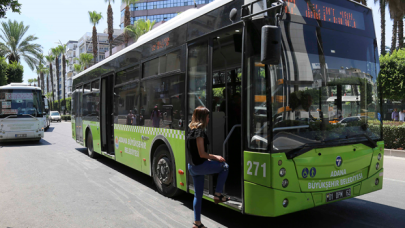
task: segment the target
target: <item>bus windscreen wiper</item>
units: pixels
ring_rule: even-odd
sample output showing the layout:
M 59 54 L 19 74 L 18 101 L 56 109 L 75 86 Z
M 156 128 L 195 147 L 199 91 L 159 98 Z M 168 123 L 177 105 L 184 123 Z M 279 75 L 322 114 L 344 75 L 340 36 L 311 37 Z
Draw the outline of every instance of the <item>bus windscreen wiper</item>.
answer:
M 352 138 L 363 136 L 363 137 L 367 138 L 367 139 L 371 144 L 373 148 L 376 148 L 377 146 L 376 142 L 367 135 L 368 134 L 362 133 L 364 134 L 349 135 L 346 136 L 347 139 Z

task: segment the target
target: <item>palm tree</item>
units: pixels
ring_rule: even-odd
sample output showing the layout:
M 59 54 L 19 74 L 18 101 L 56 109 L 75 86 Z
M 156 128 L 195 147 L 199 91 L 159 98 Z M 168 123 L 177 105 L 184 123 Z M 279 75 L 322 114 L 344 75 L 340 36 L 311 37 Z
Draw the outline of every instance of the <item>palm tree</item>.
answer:
M 74 71 L 75 69 L 76 73 L 80 73 L 82 70 L 82 65 L 78 64 L 74 64 Z
M 51 54 L 53 53 L 49 53 L 49 55 L 44 57 L 46 58 L 46 59 L 49 64 L 49 69 L 50 75 L 49 73 L 51 80 L 51 88 L 52 94 L 54 90 L 53 79 L 53 74 L 52 63 L 55 59 L 55 56 Z M 49 83 L 48 85 L 48 90 L 49 88 Z
M 34 80 L 32 79 L 28 79 L 28 82 L 31 87 L 31 83 L 32 84 Z
M 47 92 L 45 95 L 48 100 L 52 101 L 53 93 L 54 92 Z M 52 110 L 52 106 L 53 102 L 49 102 L 50 104 L 50 110 Z
M 125 9 L 124 24 L 124 28 L 130 25 L 130 7 L 129 9 L 130 4 L 134 4 L 138 2 L 140 0 L 122 0 L 122 4 L 123 2 L 126 6 Z M 125 33 L 125 43 L 127 47 L 129 39 L 129 34 Z
M 393 25 L 393 33 L 391 45 L 391 54 L 397 47 L 397 35 L 398 35 L 400 43 L 401 43 L 401 37 L 403 40 L 403 23 L 399 22 L 402 21 L 405 14 L 405 5 L 402 0 L 389 0 L 388 3 L 390 13 L 390 17 L 394 20 Z M 402 26 L 402 28 L 398 27 Z
M 61 51 L 59 47 L 56 47 L 51 49 L 52 52 L 55 57 L 56 76 L 57 78 L 57 100 L 61 99 L 59 97 L 59 59 L 58 57 L 61 53 Z M 58 110 L 60 114 L 60 104 L 59 106 L 59 110 Z
M 77 73 L 76 69 L 77 65 L 81 66 L 80 67 L 80 71 L 82 71 L 86 69 L 90 64 L 93 59 L 93 55 L 89 53 L 81 53 L 79 56 L 79 58 L 75 58 L 79 63 L 79 64 L 74 64 L 75 70 Z
M 97 13 L 96 11 L 90 12 L 92 11 L 89 11 L 90 23 L 94 24 L 93 25 L 92 39 L 93 45 L 93 53 L 95 58 L 94 59 L 94 64 L 96 64 L 98 58 L 96 57 L 98 56 L 97 53 L 98 44 L 97 39 L 97 31 L 96 26 L 103 17 L 102 18 L 102 13 Z
M 354 0 L 354 1 L 362 4 L 367 6 L 367 0 Z
M 39 80 L 35 78 L 33 79 L 34 85 L 35 86 L 37 86 L 37 84 L 36 84 L 38 81 Z
M 385 9 L 387 5 L 388 1 L 389 0 L 374 0 L 375 5 L 378 1 L 379 5 L 381 18 L 381 47 L 380 45 L 381 51 L 381 55 L 385 55 L 385 35 Z
M 149 20 L 146 21 L 142 19 L 141 19 L 134 22 L 134 25 L 130 25 L 126 27 L 125 28 L 125 32 L 130 36 L 134 37 L 134 41 L 136 41 L 139 37 L 148 32 L 151 30 L 156 22 L 157 21 L 152 21 L 152 22 Z
M 42 64 L 39 64 L 37 68 L 37 72 L 40 76 L 40 82 L 42 82 L 40 88 L 41 86 L 41 88 L 43 92 L 45 91 L 44 82 L 44 74 L 48 74 L 49 73 L 49 69 L 45 68 L 47 67 L 45 66 L 41 63 Z
M 62 77 L 63 85 L 64 85 L 62 89 L 63 98 L 63 102 L 65 102 L 65 86 L 66 70 L 66 60 L 65 55 L 67 48 L 66 44 L 64 45 L 62 44 L 58 46 L 62 55 Z M 64 109 L 64 116 L 66 113 L 66 109 Z
M 1 30 L 3 34 L 0 37 L 0 39 L 4 42 L 0 42 L 0 56 L 5 56 L 9 62 L 20 62 L 21 57 L 33 71 L 38 62 L 38 57 L 42 51 L 41 45 L 33 43 L 32 42 L 39 39 L 33 35 L 29 35 L 24 38 L 24 36 L 27 32 L 30 26 L 24 26 L 23 22 L 18 23 L 17 21 L 13 21 L 9 20 L 8 22 L 1 22 L 2 28 Z
M 109 42 L 109 56 L 113 55 L 112 54 L 112 45 L 114 29 L 113 28 L 113 13 L 111 5 L 111 1 L 114 3 L 116 1 L 114 0 L 106 0 L 104 1 L 109 3 L 107 13 L 108 19 L 107 17 L 108 30 L 109 38 L 108 36 Z

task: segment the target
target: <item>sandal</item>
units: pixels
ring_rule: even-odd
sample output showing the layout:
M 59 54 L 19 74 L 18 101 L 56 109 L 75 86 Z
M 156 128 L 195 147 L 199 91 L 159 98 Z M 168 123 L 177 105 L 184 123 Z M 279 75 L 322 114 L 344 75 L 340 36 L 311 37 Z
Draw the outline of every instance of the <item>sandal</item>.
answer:
M 225 198 L 225 200 L 222 199 L 225 197 L 225 196 L 221 194 L 222 195 L 217 196 L 219 195 L 215 195 L 213 196 L 219 198 L 217 199 L 214 198 L 214 200 L 215 204 L 222 203 L 226 202 L 230 200 L 230 198 Z
M 206 228 L 202 223 L 199 225 L 198 225 L 194 223 L 193 224 L 193 228 Z

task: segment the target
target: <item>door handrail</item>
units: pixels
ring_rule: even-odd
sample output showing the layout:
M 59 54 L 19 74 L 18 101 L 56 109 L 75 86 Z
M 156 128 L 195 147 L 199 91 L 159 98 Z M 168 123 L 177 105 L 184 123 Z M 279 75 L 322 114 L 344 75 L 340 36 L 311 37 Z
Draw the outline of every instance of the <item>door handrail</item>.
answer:
M 241 124 L 237 124 L 233 126 L 231 130 L 228 134 L 225 140 L 224 139 L 223 148 L 223 156 L 225 156 L 226 148 L 226 144 L 228 141 L 231 135 L 235 129 L 235 128 L 240 127 L 241 127 Z

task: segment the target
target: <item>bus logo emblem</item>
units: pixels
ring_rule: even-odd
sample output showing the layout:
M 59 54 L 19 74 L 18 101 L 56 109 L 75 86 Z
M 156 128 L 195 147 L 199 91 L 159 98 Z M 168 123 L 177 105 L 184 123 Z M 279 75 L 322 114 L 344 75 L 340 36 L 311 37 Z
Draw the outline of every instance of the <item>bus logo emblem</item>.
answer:
M 303 178 L 307 178 L 309 170 L 308 172 L 308 168 L 304 168 L 302 172 L 302 176 Z
M 117 150 L 119 147 L 119 142 L 118 137 L 115 137 L 115 146 Z
M 342 159 L 339 155 L 336 159 L 336 163 L 337 167 L 340 167 L 342 163 Z

